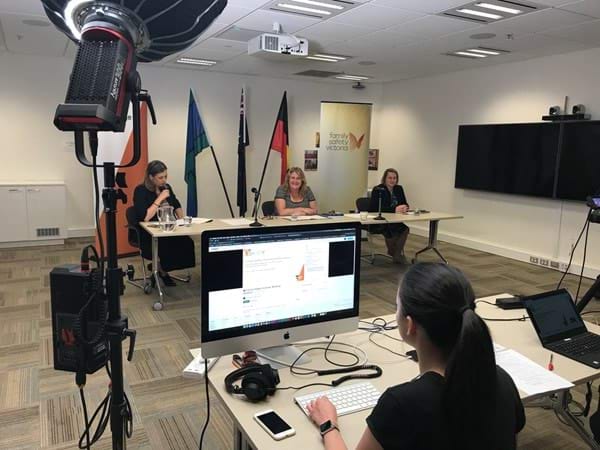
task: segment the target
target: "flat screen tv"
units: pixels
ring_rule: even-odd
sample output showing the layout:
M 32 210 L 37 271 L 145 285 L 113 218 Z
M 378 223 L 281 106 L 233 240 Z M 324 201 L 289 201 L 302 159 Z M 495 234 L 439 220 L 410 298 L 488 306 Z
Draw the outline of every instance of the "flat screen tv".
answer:
M 583 122 L 564 122 L 557 186 L 556 197 L 560 199 L 585 201 L 586 197 L 600 192 L 600 121 L 585 121 Z
M 554 191 L 556 166 L 557 162 L 560 124 L 556 123 L 524 123 L 520 124 L 461 125 L 459 129 L 457 159 L 455 178 L 455 187 L 457 188 L 544 197 L 553 197 Z

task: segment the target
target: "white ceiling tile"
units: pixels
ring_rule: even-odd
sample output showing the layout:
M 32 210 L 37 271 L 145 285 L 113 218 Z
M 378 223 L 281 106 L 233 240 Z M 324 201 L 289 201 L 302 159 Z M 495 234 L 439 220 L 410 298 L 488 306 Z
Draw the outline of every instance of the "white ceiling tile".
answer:
M 534 0 L 535 2 L 536 3 L 547 6 L 556 7 L 562 6 L 570 3 L 574 3 L 573 0 Z
M 229 2 L 228 4 L 221 14 L 217 17 L 217 21 L 221 23 L 232 23 L 248 15 L 255 10 L 251 8 L 236 6 L 232 6 Z
M 373 30 L 369 28 L 359 27 L 336 23 L 329 21 L 316 24 L 301 31 L 301 35 L 309 40 L 309 45 L 312 38 L 322 44 L 339 41 L 343 41 L 359 37 L 373 32 Z
M 8 51 L 15 53 L 49 56 L 63 56 L 65 51 L 68 40 L 66 36 L 57 30 L 45 17 L 20 15 L 5 14 L 0 16 L 5 39 L 5 43 Z M 25 25 L 22 21 L 26 19 L 44 21 L 49 24 L 45 27 Z
M 0 14 L 8 13 L 12 14 L 23 15 L 28 15 L 45 16 L 44 8 L 41 1 L 33 0 L 0 0 Z
M 395 8 L 399 8 L 419 12 L 434 14 L 438 13 L 447 9 L 455 7 L 469 2 L 466 0 L 374 0 L 370 3 L 373 5 L 390 7 Z
M 283 13 L 272 11 L 258 10 L 235 23 L 237 27 L 270 32 L 273 30 L 273 23 L 278 22 L 282 27 L 284 32 L 290 33 L 294 33 L 300 30 L 321 21 L 319 19 L 304 17 L 297 15 Z
M 359 54 L 363 55 L 367 52 L 382 52 L 416 42 L 422 40 L 422 38 L 385 31 L 380 31 L 360 38 L 347 41 L 346 43 L 349 47 L 357 50 Z
M 213 22 L 212 24 L 201 33 L 197 41 L 198 42 L 209 38 L 220 32 L 224 29 L 229 26 L 229 24 L 225 22 Z
M 183 52 L 179 54 L 174 58 L 169 59 L 175 61 L 182 57 L 186 57 L 204 59 L 219 61 L 224 61 L 233 58 L 239 54 L 234 54 L 228 51 L 203 48 L 197 46 L 188 49 Z
M 236 55 L 242 54 L 247 52 L 248 47 L 247 43 L 231 40 L 215 38 L 210 38 L 195 46 L 194 48 L 211 50 L 220 51 Z
M 567 5 L 561 7 L 561 9 L 577 13 L 582 14 L 596 18 L 600 18 L 600 0 L 585 0 L 574 3 L 571 3 Z
M 570 27 L 566 27 L 552 30 L 542 33 L 542 34 L 550 36 L 557 37 L 573 41 L 582 43 L 600 45 L 600 20 L 590 22 L 580 25 Z
M 515 37 L 544 31 L 556 28 L 574 25 L 594 20 L 591 17 L 557 9 L 551 8 L 527 14 L 522 16 L 509 19 L 490 24 L 485 27 L 487 32 L 488 28 L 491 32 L 512 33 Z
M 228 5 L 234 6 L 238 6 L 246 8 L 254 9 L 262 7 L 267 4 L 271 0 L 228 0 Z
M 374 6 L 371 4 L 366 4 L 334 17 L 330 21 L 343 24 L 366 27 L 379 30 L 396 25 L 400 23 L 409 21 L 423 16 L 424 14 L 412 11 L 401 9 Z
M 482 26 L 475 23 L 432 15 L 429 15 L 388 29 L 386 31 L 396 31 L 424 38 L 434 38 L 461 31 L 468 30 L 473 30 Z

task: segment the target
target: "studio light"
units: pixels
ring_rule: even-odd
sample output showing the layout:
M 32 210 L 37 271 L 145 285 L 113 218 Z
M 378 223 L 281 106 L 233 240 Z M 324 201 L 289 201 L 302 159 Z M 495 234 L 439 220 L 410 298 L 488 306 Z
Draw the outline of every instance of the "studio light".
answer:
M 142 93 L 141 101 L 148 99 L 141 90 L 141 82 L 136 70 L 137 62 L 147 62 L 160 60 L 166 56 L 179 52 L 193 44 L 201 34 L 225 8 L 228 0 L 181 0 L 173 2 L 136 0 L 107 1 L 77 0 L 41 0 L 46 12 L 53 24 L 79 46 L 64 105 L 59 105 L 56 111 L 54 122 L 58 129 L 65 131 L 123 131 L 132 97 Z

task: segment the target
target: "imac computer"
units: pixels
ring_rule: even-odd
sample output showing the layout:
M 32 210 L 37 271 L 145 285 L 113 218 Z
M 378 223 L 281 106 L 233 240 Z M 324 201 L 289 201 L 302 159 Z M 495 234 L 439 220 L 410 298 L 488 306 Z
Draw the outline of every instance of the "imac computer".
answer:
M 269 226 L 257 228 L 211 230 L 203 232 L 201 240 L 202 257 L 201 298 L 201 329 L 202 357 L 207 358 L 250 350 L 259 350 L 273 358 L 291 363 L 296 357 L 290 344 L 302 340 L 332 335 L 355 330 L 358 326 L 359 306 L 360 226 L 359 222 L 348 222 L 286 226 Z

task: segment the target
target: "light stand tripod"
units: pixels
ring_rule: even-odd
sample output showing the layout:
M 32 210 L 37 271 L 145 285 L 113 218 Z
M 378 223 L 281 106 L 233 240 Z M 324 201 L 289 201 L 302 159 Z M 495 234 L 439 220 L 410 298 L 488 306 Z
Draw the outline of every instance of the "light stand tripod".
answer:
M 106 162 L 100 165 L 96 164 L 96 160 L 98 149 L 98 140 L 97 131 L 89 131 L 90 150 L 93 158 L 93 163 L 89 161 L 85 155 L 83 131 L 75 131 L 75 146 L 77 159 L 84 166 L 96 169 L 102 167 L 104 172 L 104 187 L 102 193 L 106 223 L 107 263 L 105 288 L 108 305 L 108 319 L 105 328 L 109 343 L 111 378 L 111 396 L 110 419 L 113 450 L 120 450 L 126 448 L 125 440 L 126 402 L 124 395 L 123 365 L 122 356 L 122 340 L 129 336 L 130 342 L 127 358 L 131 362 L 135 345 L 136 331 L 128 328 L 128 318 L 121 314 L 120 297 L 124 289 L 123 282 L 123 272 L 117 263 L 118 254 L 117 249 L 116 213 L 117 201 L 127 202 L 127 198 L 123 191 L 116 187 L 115 168 L 133 166 L 139 161 L 141 154 L 140 101 L 146 102 L 152 117 L 152 121 L 156 125 L 156 119 L 150 95 L 145 91 L 141 90 L 139 78 L 136 72 L 128 86 L 131 92 L 133 131 L 133 157 L 127 164 L 117 165 L 113 162 Z
M 258 221 L 258 208 L 259 202 L 261 195 L 260 191 L 257 188 L 253 187 L 251 191 L 254 193 L 254 207 L 253 211 L 254 215 L 254 222 L 253 222 L 248 226 L 257 227 L 264 226 L 263 224 Z

